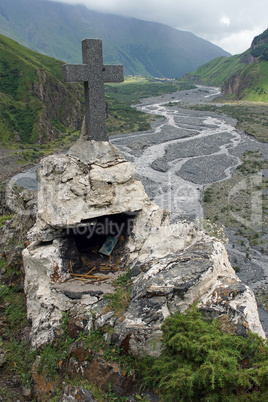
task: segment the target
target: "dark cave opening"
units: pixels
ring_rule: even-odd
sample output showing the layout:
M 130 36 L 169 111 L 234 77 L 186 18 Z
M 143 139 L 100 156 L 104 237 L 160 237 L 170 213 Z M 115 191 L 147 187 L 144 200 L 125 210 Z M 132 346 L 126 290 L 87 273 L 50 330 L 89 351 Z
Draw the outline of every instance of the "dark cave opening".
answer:
M 73 275 L 92 275 L 109 273 L 117 271 L 126 257 L 125 245 L 128 238 L 131 234 L 134 222 L 138 212 L 133 213 L 125 213 L 103 216 L 88 220 L 82 221 L 79 225 L 66 229 L 67 239 L 62 254 L 66 268 L 70 270 Z

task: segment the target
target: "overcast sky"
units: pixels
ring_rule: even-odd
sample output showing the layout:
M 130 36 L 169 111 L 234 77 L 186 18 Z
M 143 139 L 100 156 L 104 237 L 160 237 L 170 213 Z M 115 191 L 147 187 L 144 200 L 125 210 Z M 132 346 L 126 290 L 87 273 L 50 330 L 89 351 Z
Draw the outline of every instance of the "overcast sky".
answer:
M 133 17 L 149 21 L 160 22 L 184 31 L 188 31 L 221 47 L 232 54 L 241 53 L 248 49 L 254 36 L 258 35 L 268 28 L 268 0 L 51 0 L 65 3 L 74 4 L 84 4 L 90 9 L 124 16 Z

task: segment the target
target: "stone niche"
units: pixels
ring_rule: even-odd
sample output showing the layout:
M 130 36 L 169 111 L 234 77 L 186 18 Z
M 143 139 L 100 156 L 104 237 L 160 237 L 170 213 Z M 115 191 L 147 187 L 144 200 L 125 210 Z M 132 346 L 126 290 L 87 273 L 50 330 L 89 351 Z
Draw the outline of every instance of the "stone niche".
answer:
M 252 291 L 239 280 L 229 262 L 224 245 L 219 241 L 196 229 L 191 222 L 179 222 L 170 225 L 169 213 L 150 201 L 141 183 L 134 179 L 135 167 L 124 159 L 117 148 L 108 142 L 87 141 L 82 136 L 66 155 L 55 155 L 42 159 L 39 170 L 40 188 L 38 195 L 38 212 L 36 224 L 29 233 L 30 245 L 22 252 L 25 274 L 24 288 L 27 299 L 27 313 L 32 322 L 31 342 L 33 349 L 54 339 L 61 332 L 60 325 L 63 312 L 70 311 L 70 330 L 73 336 L 83 331 L 109 326 L 113 327 L 113 342 L 130 353 L 137 355 L 159 355 L 161 348 L 161 326 L 167 316 L 177 311 L 182 313 L 194 302 L 211 317 L 217 317 L 231 333 L 245 334 L 248 328 L 264 337 L 264 333 L 259 320 L 256 302 Z M 115 317 L 114 312 L 106 310 L 105 295 L 114 293 L 114 280 L 129 268 L 133 283 L 130 303 L 122 317 Z M 109 236 L 117 241 L 113 251 L 107 254 L 99 252 Z
M 126 246 L 132 234 L 134 223 L 140 211 L 150 202 L 141 183 L 134 180 L 135 167 L 130 163 L 123 159 L 118 149 L 108 142 L 84 141 L 80 155 L 74 145 L 67 155 L 54 155 L 43 159 L 40 164 L 39 174 L 40 188 L 38 195 L 38 212 L 36 224 L 29 233 L 31 243 L 23 253 L 28 316 L 32 321 L 32 343 L 35 347 L 54 338 L 62 312 L 68 310 L 74 311 L 74 316 L 79 316 L 80 311 L 84 311 L 83 322 L 87 322 L 86 328 L 91 328 L 92 315 L 90 311 L 93 309 L 100 310 L 104 308 L 103 295 L 114 291 L 113 283 L 115 279 L 126 267 L 129 252 Z M 89 161 L 85 161 L 84 151 L 88 156 Z
M 94 219 L 83 221 L 78 225 L 66 229 L 65 241 L 61 250 L 61 255 L 66 267 L 66 271 L 72 274 L 81 275 L 87 274 L 93 276 L 110 272 L 116 272 L 124 263 L 127 254 L 126 247 L 128 239 L 132 232 L 134 221 L 139 212 L 129 212 L 118 214 L 101 216 Z

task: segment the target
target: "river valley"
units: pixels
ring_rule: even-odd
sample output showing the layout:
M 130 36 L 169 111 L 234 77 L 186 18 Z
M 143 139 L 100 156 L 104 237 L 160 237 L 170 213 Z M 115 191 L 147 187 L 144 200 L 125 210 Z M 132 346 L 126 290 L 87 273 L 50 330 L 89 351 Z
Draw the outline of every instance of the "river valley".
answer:
M 203 211 L 200 201 L 201 193 L 207 185 L 229 179 L 235 172 L 237 167 L 242 163 L 241 158 L 245 151 L 260 151 L 264 157 L 268 160 L 268 144 L 261 143 L 241 132 L 235 128 L 236 120 L 225 115 L 188 109 L 182 106 L 204 103 L 212 100 L 220 94 L 219 88 L 201 87 L 196 89 L 184 91 L 144 100 L 135 107 L 144 112 L 162 116 L 155 121 L 150 131 L 112 137 L 111 142 L 120 148 L 125 157 L 136 165 L 137 179 L 141 180 L 148 194 L 152 200 L 163 208 L 172 212 L 173 221 L 186 219 L 194 220 L 203 218 Z M 235 228 L 225 229 L 230 242 L 226 246 L 231 264 L 239 266 L 238 275 L 242 281 L 250 286 L 256 294 L 268 295 L 268 263 L 267 244 L 262 253 L 250 246 L 247 240 L 237 234 Z M 265 331 L 268 337 L 268 314 L 263 309 L 259 308 L 260 317 Z M 238 222 L 241 217 L 237 216 Z
M 159 97 L 145 99 L 135 107 L 144 112 L 159 116 L 152 125 L 151 130 L 144 132 L 137 132 L 126 135 L 119 135 L 111 137 L 111 142 L 119 148 L 125 157 L 136 165 L 136 178 L 142 182 L 149 197 L 157 204 L 172 213 L 172 220 L 199 220 L 199 226 L 204 215 L 200 200 L 203 192 L 207 185 L 222 182 L 232 177 L 235 173 L 237 168 L 242 162 L 241 158 L 245 151 L 259 151 L 268 161 L 268 143 L 261 143 L 235 128 L 236 120 L 225 115 L 212 112 L 192 110 L 186 107 L 191 105 L 202 104 L 212 100 L 220 95 L 219 89 L 210 87 L 197 87 L 199 88 L 164 95 Z M 261 253 L 257 248 L 251 247 L 247 239 L 237 233 L 236 224 L 231 228 L 226 228 L 226 234 L 230 241 L 226 246 L 232 267 L 239 266 L 237 274 L 241 280 L 252 288 L 259 301 L 261 296 L 265 301 L 260 305 L 268 305 L 267 297 L 268 293 L 268 263 L 267 242 Z M 37 189 L 36 167 L 13 178 L 19 185 L 31 189 Z M 268 313 L 260 307 L 259 312 L 263 327 L 268 337 Z M 254 208 L 258 213 L 258 202 L 266 189 L 257 193 L 258 197 L 249 200 Z M 258 225 L 265 225 L 262 216 L 258 215 Z M 233 219 L 238 221 L 244 218 L 236 214 Z M 233 193 L 240 189 L 233 187 L 228 193 Z M 222 198 L 219 202 L 219 207 L 227 201 Z

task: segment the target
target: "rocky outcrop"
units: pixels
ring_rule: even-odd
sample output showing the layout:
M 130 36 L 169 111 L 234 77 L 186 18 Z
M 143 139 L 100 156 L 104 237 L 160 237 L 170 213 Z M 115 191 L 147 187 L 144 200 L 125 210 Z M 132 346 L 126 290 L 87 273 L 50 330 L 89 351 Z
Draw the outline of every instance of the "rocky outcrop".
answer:
M 38 114 L 37 127 L 40 142 L 46 142 L 58 138 L 59 134 L 63 134 L 63 126 L 67 127 L 72 130 L 76 130 L 80 128 L 82 123 L 83 107 L 80 101 L 81 94 L 81 90 L 78 85 L 70 86 L 65 86 L 54 76 L 50 74 L 44 69 L 36 70 L 36 75 L 37 79 L 33 82 L 33 95 L 41 101 L 43 106 L 42 112 Z
M 212 319 L 217 317 L 220 321 L 222 329 L 230 333 L 246 335 L 248 328 L 265 338 L 265 336 L 258 319 L 256 315 L 257 307 L 253 292 L 239 281 L 228 260 L 226 251 L 222 243 L 199 233 L 188 247 L 159 258 L 149 258 L 141 263 L 139 256 L 133 265 L 132 272 L 134 282 L 130 304 L 123 316 L 114 324 L 113 340 L 118 346 L 124 348 L 126 352 L 141 356 L 148 354 L 158 356 L 161 351 L 161 339 L 162 335 L 161 326 L 166 317 L 177 312 L 183 312 L 195 302 L 208 318 Z
M 246 88 L 250 88 L 252 85 L 253 80 L 257 78 L 249 74 L 247 75 L 240 71 L 240 72 L 230 77 L 229 79 L 224 82 L 223 87 L 223 91 L 224 95 L 236 95 L 236 99 L 239 99 L 243 97 L 243 92 Z
M 70 155 L 53 155 L 41 160 L 39 173 L 40 183 L 40 190 L 38 194 L 38 221 L 29 236 L 33 240 L 48 241 L 65 235 L 65 231 L 91 219 L 101 216 L 133 212 L 142 210 L 144 206 L 150 202 L 141 183 L 134 180 L 135 169 L 131 163 L 124 160 L 117 149 L 110 142 L 87 141 L 82 153 L 74 157 Z M 87 151 L 90 159 L 89 163 L 85 163 L 83 151 Z
M 24 286 L 27 299 L 27 313 L 32 322 L 31 342 L 34 349 L 51 340 L 60 332 L 60 323 L 63 312 L 69 311 L 72 325 L 70 331 L 75 335 L 82 331 L 112 327 L 106 338 L 134 355 L 159 355 L 161 348 L 161 326 L 167 316 L 177 311 L 183 312 L 195 302 L 209 319 L 218 318 L 223 329 L 232 333 L 245 335 L 249 329 L 265 337 L 259 320 L 255 298 L 249 288 L 240 282 L 229 262 L 225 248 L 221 242 L 196 229 L 193 223 L 185 222 L 170 224 L 168 213 L 150 201 L 141 183 L 134 179 L 134 166 L 122 158 L 118 149 L 107 142 L 86 141 L 82 136 L 78 143 L 65 155 L 48 156 L 41 163 L 37 222 L 29 234 L 32 243 L 23 251 L 25 278 Z M 107 310 L 107 295 L 115 291 L 114 280 L 127 269 L 130 270 L 133 284 L 130 302 L 123 314 L 118 318 L 113 311 Z M 113 224 L 119 233 L 113 233 L 113 237 L 118 243 L 111 255 L 100 255 L 100 244 L 113 232 L 107 222 Z M 81 281 L 81 273 L 87 274 Z M 122 222 L 125 226 L 122 232 Z
M 235 95 L 237 99 L 242 99 L 244 95 L 244 89 L 252 87 L 254 82 L 257 82 L 256 74 L 258 74 L 258 70 L 251 70 L 245 67 L 249 66 L 247 65 L 258 63 L 262 60 L 268 60 L 268 29 L 261 34 L 255 37 L 252 42 L 250 49 L 245 52 L 241 54 L 240 63 L 244 63 L 244 67 L 241 68 L 239 72 L 231 76 L 224 82 L 223 87 L 223 91 L 224 95 Z
M 6 188 L 5 195 L 0 199 L 2 214 L 8 218 L 3 226 L 0 227 L 0 247 L 2 256 L 6 261 L 7 265 L 17 269 L 21 268 L 22 260 L 21 253 L 24 248 L 24 244 L 27 240 L 27 233 L 35 223 L 36 204 L 37 202 L 36 193 L 30 190 L 24 190 L 17 188 L 11 180 Z
M 254 49 L 259 46 L 267 43 L 268 41 L 268 30 L 267 28 L 264 32 L 259 35 L 255 37 L 254 38 L 251 44 L 251 49 Z

